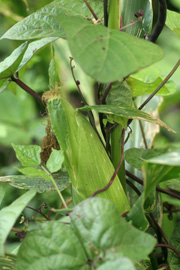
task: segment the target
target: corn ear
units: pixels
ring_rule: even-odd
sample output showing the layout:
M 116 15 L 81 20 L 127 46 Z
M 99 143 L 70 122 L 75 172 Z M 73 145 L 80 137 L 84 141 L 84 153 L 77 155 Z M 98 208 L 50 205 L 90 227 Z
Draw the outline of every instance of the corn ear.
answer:
M 64 99 L 60 97 L 52 97 L 47 104 L 51 125 L 60 146 L 64 153 L 66 167 L 72 182 L 72 188 L 73 200 L 75 204 L 91 196 L 93 192 L 103 188 L 108 184 L 114 172 L 114 168 L 109 158 L 96 133 L 90 124 L 81 113 L 73 109 L 71 105 Z M 116 206 L 121 214 L 129 210 L 129 203 L 118 177 L 116 177 L 112 185 L 105 191 L 97 194 L 96 196 L 103 197 L 112 201 Z

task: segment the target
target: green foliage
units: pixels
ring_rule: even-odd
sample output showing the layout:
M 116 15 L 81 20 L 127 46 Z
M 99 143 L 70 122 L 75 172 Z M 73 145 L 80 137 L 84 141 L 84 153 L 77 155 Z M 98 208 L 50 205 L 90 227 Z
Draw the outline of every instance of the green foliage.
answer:
M 24 194 L 16 200 L 10 205 L 4 208 L 0 211 L 1 220 L 0 221 L 0 255 L 3 256 L 4 252 L 4 246 L 3 248 L 6 239 L 10 231 L 16 220 L 21 213 L 24 208 L 31 199 L 35 196 L 37 190 L 33 189 Z
M 179 96 L 179 43 L 180 31 L 179 14 L 173 11 L 167 11 L 166 25 L 155 45 L 147 40 L 157 21 L 157 1 L 143 0 L 114 0 L 104 1 L 65 0 L 45 1 L 43 8 L 38 0 L 32 3 L 22 0 L 21 6 L 16 1 L 8 0 L 0 11 L 10 17 L 2 27 L 8 31 L 1 36 L 5 61 L 0 62 L 0 101 L 0 174 L 0 204 L 2 208 L 0 212 L 0 269 L 22 269 L 103 270 L 109 269 L 124 270 L 169 268 L 176 270 L 180 265 L 179 241 L 180 175 L 180 147 L 178 136 L 173 130 L 180 131 L 178 124 Z M 159 119 L 158 111 L 168 110 L 167 104 L 172 104 L 175 117 L 163 118 L 164 122 Z M 8 153 L 13 148 L 19 163 Z M 177 143 L 171 144 L 172 132 Z M 35 102 L 27 93 L 37 99 L 41 104 Z M 8 44 L 15 48 L 11 54 Z M 0 23 L 6 21 L 5 17 L 0 17 Z M 165 12 L 160 1 L 160 12 Z M 20 46 L 17 40 L 26 40 Z M 27 81 L 34 90 L 21 81 Z M 28 93 L 19 92 L 19 86 Z M 161 138 L 167 133 L 165 141 Z M 14 19 L 17 23 L 11 26 Z M 161 196 L 159 192 L 167 194 Z M 18 193 L 14 192 L 15 187 Z

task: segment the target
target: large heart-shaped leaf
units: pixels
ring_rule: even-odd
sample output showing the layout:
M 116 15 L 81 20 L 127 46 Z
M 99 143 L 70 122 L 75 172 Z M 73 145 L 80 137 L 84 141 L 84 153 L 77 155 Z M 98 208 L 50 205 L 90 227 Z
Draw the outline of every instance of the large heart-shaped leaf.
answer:
M 101 250 L 111 250 L 121 252 L 125 256 L 135 262 L 139 261 L 146 257 L 151 251 L 156 241 L 153 237 L 145 233 L 138 230 L 128 223 L 122 218 L 120 218 L 117 210 L 111 202 L 106 200 L 102 198 L 93 198 L 82 202 L 76 206 L 74 210 L 71 214 L 72 219 L 71 223 L 74 230 L 77 234 L 83 245 L 88 255 L 91 259 L 98 256 L 101 252 Z
M 62 26 L 58 20 L 64 13 L 66 16 L 73 15 L 83 17 L 88 17 L 92 18 L 92 15 L 83 0 L 67 0 L 69 1 L 63 0 L 56 0 L 45 6 L 43 8 L 32 14 L 16 24 L 5 33 L 2 37 L 3 38 L 19 40 L 27 40 L 36 38 L 49 37 L 65 37 L 64 31 Z M 102 18 L 103 14 L 103 6 L 101 1 L 91 0 L 91 6 L 95 11 L 98 18 Z M 68 23 L 71 24 L 71 18 Z
M 135 38 L 135 37 L 117 30 L 112 30 L 100 25 L 92 25 L 90 22 L 78 17 L 72 17 L 64 16 L 58 19 L 63 25 L 72 55 L 74 58 L 80 65 L 86 73 L 98 81 L 105 83 L 114 81 L 122 78 L 130 74 L 159 60 L 163 57 L 163 52 L 161 48 L 156 45 L 141 39 Z
M 74 233 L 69 226 L 56 221 L 54 222 L 49 222 L 42 224 L 38 230 L 32 231 L 27 235 L 20 248 L 18 253 L 17 262 L 17 270 L 21 270 L 25 269 L 30 270 L 37 269 L 42 270 L 46 270 L 50 269 L 57 270 L 64 269 L 71 270 L 69 269 L 79 270 L 83 269 L 82 266 L 86 264 L 87 258 L 85 253 L 78 238 Z

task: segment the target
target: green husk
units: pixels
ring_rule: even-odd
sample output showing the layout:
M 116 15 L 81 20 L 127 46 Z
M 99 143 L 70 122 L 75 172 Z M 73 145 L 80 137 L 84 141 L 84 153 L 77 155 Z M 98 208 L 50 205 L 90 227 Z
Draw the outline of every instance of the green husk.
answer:
M 71 105 L 63 98 L 53 96 L 55 97 L 50 98 L 47 104 L 50 119 L 53 131 L 54 132 L 60 146 L 64 153 L 66 167 L 72 183 L 72 188 L 73 200 L 75 204 L 91 196 L 93 192 L 103 188 L 108 184 L 114 172 L 114 168 L 107 154 L 96 133 L 90 124 L 81 113 L 73 109 Z M 111 200 L 117 207 L 120 213 L 121 214 L 129 210 L 129 203 L 118 177 L 116 177 L 112 185 L 105 191 L 97 194 L 96 196 L 105 198 Z

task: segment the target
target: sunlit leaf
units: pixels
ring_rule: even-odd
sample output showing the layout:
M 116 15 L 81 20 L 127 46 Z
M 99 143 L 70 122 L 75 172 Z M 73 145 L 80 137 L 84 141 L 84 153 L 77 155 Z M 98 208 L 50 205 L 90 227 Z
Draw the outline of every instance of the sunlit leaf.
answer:
M 36 166 L 40 165 L 41 161 L 40 157 L 41 147 L 37 145 L 29 145 L 25 146 L 21 145 L 16 145 L 12 144 L 13 147 L 16 153 L 16 155 L 19 160 L 23 166 Z
M 71 52 L 73 57 L 86 73 L 98 81 L 105 83 L 114 81 L 122 78 L 144 67 L 146 67 L 159 60 L 163 57 L 163 53 L 160 47 L 144 40 L 139 39 L 125 33 L 115 30 L 111 30 L 101 25 L 93 25 L 89 22 L 77 17 L 71 17 L 72 24 L 69 23 L 69 18 L 64 16 L 62 22 L 68 41 Z
M 2 37 L 3 38 L 19 40 L 27 40 L 36 38 L 51 37 L 65 37 L 64 31 L 60 21 L 61 21 L 61 17 L 65 14 L 67 16 L 74 15 L 79 16 L 83 18 L 88 17 L 92 18 L 92 15 L 85 3 L 81 0 L 76 0 L 76 2 L 73 0 L 64 1 L 66 0 L 56 0 L 45 6 L 39 10 L 32 14 L 27 17 L 16 24 L 5 33 Z M 103 15 L 102 1 L 91 0 L 91 4 L 92 8 L 96 10 L 97 16 L 101 19 Z M 69 21 L 71 25 L 71 18 Z

